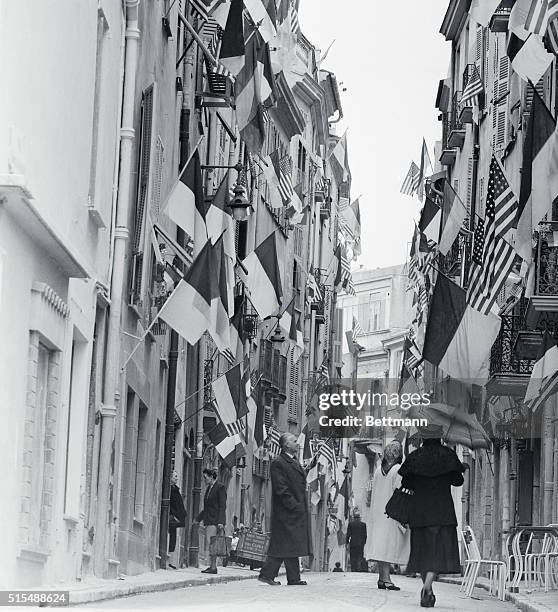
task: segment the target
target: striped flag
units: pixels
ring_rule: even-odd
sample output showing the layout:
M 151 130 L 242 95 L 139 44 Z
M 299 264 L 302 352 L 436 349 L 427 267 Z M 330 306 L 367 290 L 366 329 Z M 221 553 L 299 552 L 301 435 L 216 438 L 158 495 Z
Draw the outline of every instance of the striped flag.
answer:
M 543 342 L 536 361 L 533 368 L 525 396 L 525 405 L 534 412 L 544 405 L 549 398 L 558 391 L 558 347 L 554 339 L 548 331 L 544 331 Z
M 292 1 L 290 1 L 289 11 L 288 15 L 289 15 L 290 24 L 291 28 L 291 32 L 297 36 L 300 32 L 300 26 L 298 17 L 298 13 Z
M 423 140 L 421 154 L 421 158 L 419 170 L 417 193 L 420 200 L 423 201 L 424 191 L 424 183 L 427 173 L 432 170 L 432 165 L 428 151 L 426 143 L 424 137 Z
M 329 359 L 325 358 L 322 362 L 318 371 L 319 377 L 322 382 L 323 380 L 322 384 L 327 384 L 329 381 L 329 371 L 328 360 Z
M 548 51 L 558 56 L 558 18 L 556 18 L 551 21 L 550 20 L 547 28 L 545 37 L 546 47 Z
M 473 106 L 474 108 L 478 108 L 478 103 L 479 95 L 484 92 L 483 84 L 478 70 L 476 65 L 473 65 L 473 68 L 470 74 L 466 85 L 461 97 L 460 104 L 462 108 L 468 106 Z
M 270 455 L 275 456 L 279 455 L 281 451 L 280 442 L 281 433 L 273 426 L 270 426 L 267 431 L 267 435 L 266 442 Z
M 244 0 L 244 4 L 254 23 L 258 29 L 259 33 L 265 42 L 269 42 L 276 34 L 277 18 L 275 0 Z
M 321 441 L 318 446 L 317 453 L 317 460 L 318 464 L 323 466 L 325 469 L 330 471 L 334 482 L 336 481 L 336 457 L 334 448 L 326 441 Z
M 346 248 L 342 245 L 338 245 L 336 250 L 337 252 L 338 265 L 335 283 L 335 287 L 344 289 L 347 294 L 355 295 L 355 291 L 351 271 L 351 266 L 346 254 Z
M 486 204 L 485 221 L 479 220 L 475 229 L 473 240 L 473 249 L 467 294 L 467 302 L 474 308 L 484 314 L 488 314 L 495 304 L 498 296 L 510 273 L 520 258 L 516 251 L 504 238 L 514 222 L 517 210 L 517 201 L 498 161 L 493 157 L 490 165 Z
M 229 435 L 223 423 L 219 422 L 213 429 L 209 431 L 207 435 L 221 457 L 228 467 L 234 467 L 239 459 L 246 454 L 246 450 L 241 438 L 240 434 Z
M 365 334 L 364 330 L 359 322 L 355 316 L 353 316 L 352 325 L 352 329 L 353 339 L 357 339 L 356 338 Z
M 241 372 L 241 364 L 239 363 L 230 369 L 223 375 L 216 379 L 212 383 L 212 388 L 215 399 L 215 409 L 221 421 L 225 427 L 229 435 L 233 435 L 243 430 L 245 426 L 244 418 L 248 412 L 246 393 L 246 385 Z
M 418 189 L 419 183 L 419 174 L 420 176 L 419 168 L 414 161 L 411 164 L 406 176 L 401 187 L 400 192 L 406 195 L 413 196 Z
M 530 6 L 525 23 L 525 29 L 528 31 L 541 36 L 544 36 L 549 22 L 558 16 L 558 0 L 531 0 Z
M 189 0 L 189 5 L 193 13 L 197 14 L 200 18 L 204 20 L 208 20 L 209 16 L 209 8 L 207 4 L 202 0 Z
M 284 205 L 287 205 L 291 200 L 293 194 L 292 171 L 292 161 L 288 153 L 280 158 L 279 155 L 279 150 L 275 150 L 270 156 L 278 181 L 278 189 Z
M 422 360 L 422 356 L 418 348 L 413 340 L 408 337 L 404 341 L 403 357 L 403 361 L 406 366 L 411 370 L 415 368 L 420 364 Z
M 309 306 L 315 303 L 319 303 L 323 300 L 323 296 L 320 288 L 317 282 L 312 270 L 310 270 L 307 277 L 307 282 L 306 301 Z

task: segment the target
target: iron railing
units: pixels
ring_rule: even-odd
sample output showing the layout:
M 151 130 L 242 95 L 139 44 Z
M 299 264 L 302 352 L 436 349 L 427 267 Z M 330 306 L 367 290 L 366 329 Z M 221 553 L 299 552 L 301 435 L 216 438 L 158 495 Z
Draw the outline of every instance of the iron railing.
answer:
M 549 239 L 558 228 L 558 221 L 554 221 L 539 225 L 539 236 L 537 248 L 536 271 L 536 295 L 558 295 L 558 246 L 551 245 Z
M 535 360 L 519 358 L 514 349 L 519 332 L 526 330 L 525 318 L 524 314 L 525 308 L 525 304 L 522 299 L 516 308 L 513 314 L 501 316 L 502 322 L 500 332 L 491 350 L 490 369 L 490 375 L 501 374 L 530 374 Z

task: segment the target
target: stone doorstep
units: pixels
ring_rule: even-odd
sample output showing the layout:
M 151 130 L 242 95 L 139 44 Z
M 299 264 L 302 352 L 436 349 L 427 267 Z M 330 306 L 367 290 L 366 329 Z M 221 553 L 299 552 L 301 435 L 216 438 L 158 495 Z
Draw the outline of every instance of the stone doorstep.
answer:
M 554 591 L 547 593 L 536 591 L 532 593 L 513 593 L 505 592 L 506 600 L 514 604 L 516 607 L 524 612 L 553 612 L 558 610 L 558 591 Z M 439 582 L 460 585 L 462 577 L 446 576 L 438 579 Z M 475 584 L 476 587 L 489 591 L 489 580 L 480 576 Z M 534 598 L 538 595 L 548 598 L 548 602 L 535 601 Z
M 160 570 L 150 573 L 128 576 L 124 579 L 101 580 L 94 582 L 77 584 L 66 587 L 69 592 L 69 605 L 75 605 L 147 593 L 163 591 L 243 580 L 256 579 L 259 573 L 257 570 L 244 570 L 222 573 L 223 568 L 219 568 L 219 575 L 198 575 L 200 570 L 195 567 L 195 572 L 186 570 L 172 570 L 172 574 L 165 570 Z M 59 585 L 55 588 L 64 590 L 63 586 Z M 165 575 L 164 580 L 161 574 Z

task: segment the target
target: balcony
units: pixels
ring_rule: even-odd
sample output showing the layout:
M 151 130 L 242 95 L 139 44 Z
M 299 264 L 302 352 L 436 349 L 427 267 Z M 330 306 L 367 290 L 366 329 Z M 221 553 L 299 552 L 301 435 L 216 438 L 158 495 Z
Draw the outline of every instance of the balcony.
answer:
M 442 152 L 440 158 L 440 163 L 445 166 L 450 166 L 454 164 L 457 153 L 457 149 L 450 146 L 449 141 L 451 130 L 451 113 L 443 113 L 442 147 Z
M 439 266 L 442 273 L 449 277 L 460 277 L 461 273 L 463 248 L 463 238 L 461 234 L 453 244 L 446 256 L 439 254 Z M 464 224 L 467 225 L 467 220 Z
M 285 402 L 287 395 L 287 358 L 281 355 L 279 350 L 274 348 L 271 340 L 262 340 L 260 346 L 260 353 L 259 368 L 261 376 L 261 384 L 275 397 L 281 402 Z
M 539 233 L 536 258 L 535 291 L 529 302 L 528 322 L 532 327 L 536 326 L 542 313 L 558 313 L 558 246 L 554 246 L 552 239 L 555 231 L 558 231 L 558 222 L 554 221 L 539 225 Z
M 464 126 L 459 117 L 459 111 L 462 92 L 458 91 L 454 95 L 452 102 L 452 106 L 451 110 L 448 140 L 448 148 L 458 148 L 461 150 L 465 140 L 466 131 Z
M 503 315 L 500 333 L 492 348 L 490 363 L 490 378 L 486 387 L 488 395 L 523 396 L 527 387 L 534 362 L 532 359 L 521 358 L 515 350 L 519 335 L 526 330 L 525 317 L 523 312 L 519 314 Z M 520 302 L 520 311 L 525 309 Z
M 508 32 L 508 24 L 512 8 L 514 4 L 515 0 L 502 0 L 502 1 L 497 8 L 489 24 L 490 30 L 493 32 Z

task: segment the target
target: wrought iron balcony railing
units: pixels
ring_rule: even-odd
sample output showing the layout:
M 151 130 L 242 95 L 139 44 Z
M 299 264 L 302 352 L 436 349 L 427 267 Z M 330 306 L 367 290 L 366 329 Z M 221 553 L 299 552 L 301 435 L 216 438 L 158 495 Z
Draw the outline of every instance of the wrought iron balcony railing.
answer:
M 524 359 L 519 357 L 514 349 L 518 334 L 526 329 L 524 314 L 519 314 L 505 315 L 501 317 L 502 321 L 500 333 L 492 347 L 490 365 L 490 375 L 504 374 L 519 375 L 530 375 L 534 361 L 529 359 Z
M 535 295 L 548 296 L 558 296 L 558 246 L 555 246 L 550 239 L 553 235 L 553 232 L 558 231 L 558 221 L 554 221 L 539 225 L 539 236 L 537 248 L 536 269 L 536 276 Z

